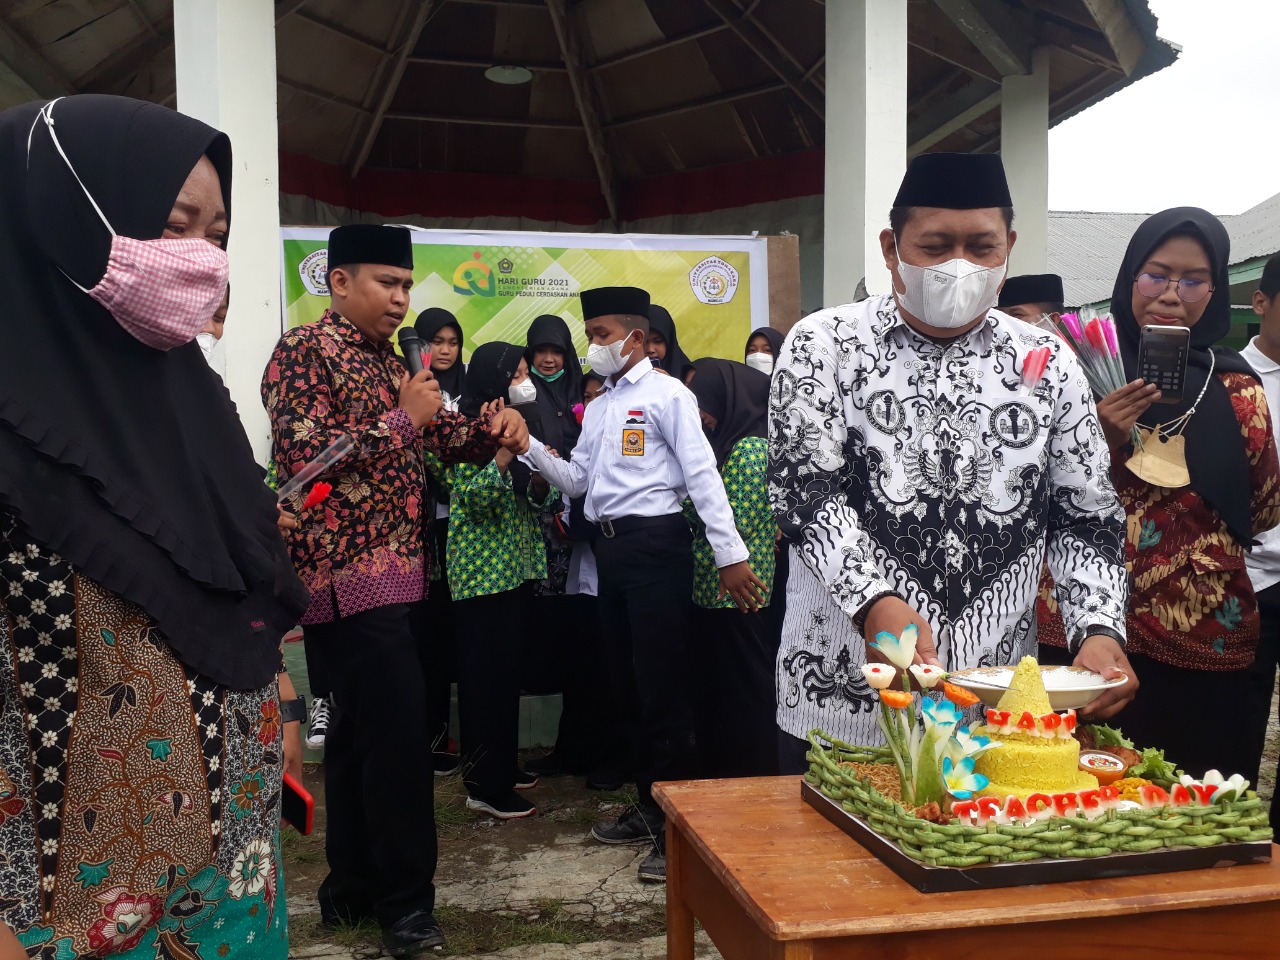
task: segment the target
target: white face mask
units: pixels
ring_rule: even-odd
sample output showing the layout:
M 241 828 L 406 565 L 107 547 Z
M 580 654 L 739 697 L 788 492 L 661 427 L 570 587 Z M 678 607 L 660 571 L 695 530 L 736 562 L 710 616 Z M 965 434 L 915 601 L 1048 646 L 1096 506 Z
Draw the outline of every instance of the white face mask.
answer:
M 218 342 L 216 337 L 211 333 L 205 333 L 197 334 L 196 341 L 200 347 L 207 363 L 211 366 L 213 366 L 214 353 Z
M 774 359 L 772 355 L 764 353 L 757 352 L 746 355 L 745 360 L 746 365 L 767 375 L 771 375 L 774 367 Z
M 901 307 L 924 323 L 939 329 L 953 329 L 962 327 L 988 312 L 996 303 L 1007 268 L 1007 262 L 997 267 L 983 267 L 962 258 L 957 258 L 935 266 L 921 267 L 904 262 L 899 255 L 898 270 L 906 291 L 897 293 Z
M 616 374 L 625 366 L 631 354 L 623 357 L 622 350 L 630 335 L 610 344 L 600 345 L 591 345 L 588 350 L 586 360 L 592 371 L 606 377 Z
M 511 384 L 509 388 L 509 401 L 513 404 L 527 403 L 536 401 L 537 397 L 536 385 L 530 380 L 527 379 L 517 384 Z

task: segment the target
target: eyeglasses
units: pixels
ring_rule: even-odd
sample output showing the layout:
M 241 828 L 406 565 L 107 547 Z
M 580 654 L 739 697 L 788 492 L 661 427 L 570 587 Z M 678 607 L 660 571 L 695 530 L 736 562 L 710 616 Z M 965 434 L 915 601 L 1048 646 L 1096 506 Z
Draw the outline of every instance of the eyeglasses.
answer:
M 1213 287 L 1206 281 L 1194 278 L 1184 277 L 1176 281 L 1178 299 L 1186 303 L 1197 303 L 1213 292 Z M 1143 273 L 1138 275 L 1135 281 L 1139 294 L 1149 298 L 1156 298 L 1163 294 L 1171 282 L 1171 277 L 1153 273 Z

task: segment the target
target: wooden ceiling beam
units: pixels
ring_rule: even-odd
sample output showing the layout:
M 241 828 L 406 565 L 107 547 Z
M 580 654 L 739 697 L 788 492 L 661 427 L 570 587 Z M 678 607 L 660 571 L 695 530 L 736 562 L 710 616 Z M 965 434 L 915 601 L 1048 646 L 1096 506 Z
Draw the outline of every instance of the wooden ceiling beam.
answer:
M 1087 31 L 1063 27 L 1049 22 L 1041 25 L 1041 36 L 1045 44 L 1091 65 L 1122 75 L 1124 71 L 1107 42 L 1104 38 Z
M 908 45 L 935 59 L 960 68 L 976 78 L 998 83 L 1002 79 L 996 70 L 972 48 L 961 50 L 947 44 L 935 34 L 929 34 L 922 30 L 912 32 L 908 37 Z
M 704 0 L 705 4 L 724 21 L 743 42 L 808 108 L 825 121 L 825 103 L 804 80 L 804 69 L 796 64 L 788 53 L 785 57 L 785 62 L 779 62 L 776 54 L 783 51 L 754 20 L 744 15 L 742 9 L 730 0 Z
M 275 8 L 275 21 L 277 25 L 283 20 L 300 9 L 309 0 L 277 0 Z
M 568 77 L 588 145 L 610 216 L 616 229 L 620 221 L 617 182 L 601 119 L 607 115 L 603 101 L 593 83 L 586 67 L 586 58 L 578 35 L 570 16 L 565 0 L 546 0 L 563 60 L 568 70 Z
M 498 61 L 440 56 L 441 55 L 427 55 L 408 57 L 408 63 L 426 65 L 450 66 L 468 68 L 487 69 L 498 64 Z M 535 73 L 568 73 L 568 67 L 563 63 L 533 63 L 520 59 L 517 64 Z
M 728 30 L 730 26 L 721 20 L 713 24 L 616 54 L 597 62 L 588 68 L 593 72 L 600 71 L 636 59 L 642 58 L 658 52 Z
M 1126 76 L 1131 76 L 1146 50 L 1146 42 L 1120 0 L 1083 0 L 1084 5 L 1103 33 L 1115 54 L 1117 63 Z
M 490 117 L 468 116 L 454 116 L 388 111 L 383 120 L 388 120 L 512 128 L 568 130 L 578 131 L 582 130 L 580 122 L 564 121 L 515 118 L 511 119 Z
M 174 48 L 173 31 L 173 14 L 171 4 L 169 12 L 155 24 L 155 33 L 144 33 L 109 57 L 100 62 L 91 70 L 76 80 L 76 84 L 83 92 L 108 92 L 162 55 L 171 54 Z
M 442 0 L 410 0 L 405 11 L 412 11 L 412 17 L 398 47 L 389 54 L 388 68 L 363 137 L 355 154 L 351 167 L 351 177 L 355 177 L 366 161 L 396 92 L 400 85 L 408 59 L 416 46 L 428 21 L 439 7 Z
M 41 99 L 52 99 L 77 92 L 76 87 L 5 20 L 0 17 L 0 60 L 7 64 L 14 74 Z
M 924 151 L 1000 105 L 1002 94 L 1001 85 L 984 81 L 974 81 L 925 110 L 917 119 L 908 126 L 908 156 L 913 156 Z
M 349 41 L 382 54 L 387 52 L 384 44 L 370 37 L 359 34 L 346 27 L 302 10 L 294 10 L 294 16 L 298 19 L 318 27 L 329 33 L 343 38 Z
M 1018 31 L 1010 21 L 1010 12 L 1007 6 L 993 6 L 983 0 L 934 0 L 935 5 L 955 24 L 1002 76 L 1023 75 L 1031 72 L 1031 37 Z
M 741 100 L 788 89 L 788 85 L 781 81 L 706 97 L 653 111 L 621 118 L 606 124 L 607 129 L 615 129 L 732 103 Z
M 141 21 L 145 27 L 148 33 L 154 36 L 159 36 L 159 32 L 137 0 L 128 0 L 128 4 L 135 14 L 137 19 Z
M 301 82 L 292 80 L 278 74 L 277 81 L 279 85 L 322 101 L 327 103 L 331 102 L 361 113 L 368 113 L 367 108 L 361 103 L 339 94 L 317 88 Z

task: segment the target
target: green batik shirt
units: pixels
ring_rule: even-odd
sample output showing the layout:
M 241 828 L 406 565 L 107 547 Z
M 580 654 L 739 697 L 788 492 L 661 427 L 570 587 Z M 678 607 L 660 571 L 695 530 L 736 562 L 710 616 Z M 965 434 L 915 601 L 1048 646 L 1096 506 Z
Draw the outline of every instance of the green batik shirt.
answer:
M 769 501 L 766 476 L 768 441 L 762 437 L 746 437 L 736 444 L 720 470 L 737 529 L 749 551 L 749 566 L 767 587 L 766 604 L 772 592 L 775 573 L 777 524 Z M 737 607 L 732 598 L 718 599 L 720 584 L 713 551 L 705 536 L 705 529 L 691 501 L 684 502 L 685 515 L 693 527 L 695 536 L 693 544 L 694 572 L 693 599 L 696 605 L 711 609 Z
M 447 571 L 452 598 L 458 600 L 495 594 L 516 588 L 528 580 L 541 580 L 547 576 L 545 547 L 537 516 L 540 509 L 559 501 L 559 492 L 552 487 L 544 500 L 534 503 L 514 491 L 510 474 L 502 474 L 493 460 L 483 467 L 462 463 L 449 468 L 450 502 L 447 555 Z

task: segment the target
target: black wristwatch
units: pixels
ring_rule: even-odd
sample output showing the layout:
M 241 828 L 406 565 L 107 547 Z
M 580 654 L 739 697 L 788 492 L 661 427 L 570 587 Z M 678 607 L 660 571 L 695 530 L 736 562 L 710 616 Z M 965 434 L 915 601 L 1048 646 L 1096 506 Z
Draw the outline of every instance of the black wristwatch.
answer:
M 1092 636 L 1106 636 L 1115 640 L 1119 645 L 1122 651 L 1126 649 L 1126 638 L 1122 633 L 1104 625 L 1091 625 L 1081 631 L 1074 645 L 1070 649 L 1072 653 L 1078 652 L 1085 639 Z
M 280 701 L 280 714 L 283 723 L 305 721 L 307 713 L 306 701 L 302 697 L 297 699 Z

